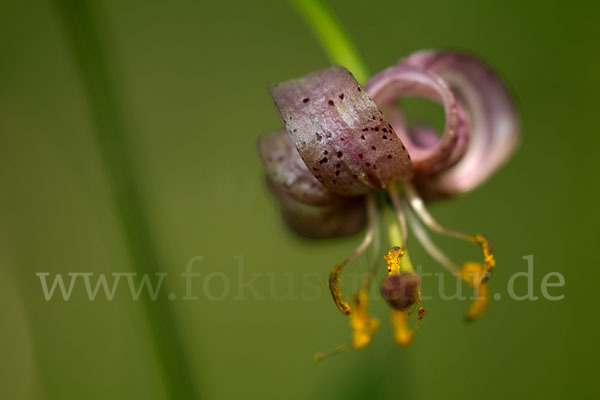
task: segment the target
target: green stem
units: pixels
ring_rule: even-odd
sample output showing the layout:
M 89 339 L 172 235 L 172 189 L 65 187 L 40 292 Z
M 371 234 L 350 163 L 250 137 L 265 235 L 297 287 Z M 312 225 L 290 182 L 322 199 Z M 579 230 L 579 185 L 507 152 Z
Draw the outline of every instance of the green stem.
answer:
M 370 75 L 366 66 L 359 53 L 341 24 L 326 4 L 320 0 L 290 0 L 312 29 L 332 62 L 342 65 L 352 72 L 359 83 L 364 84 Z
M 109 52 L 105 46 L 106 40 L 102 14 L 97 9 L 91 10 L 88 1 L 68 0 L 53 0 L 66 33 L 85 88 L 87 98 L 94 122 L 94 133 L 108 181 L 117 215 L 134 271 L 140 276 L 146 274 L 151 277 L 161 270 L 154 239 L 150 234 L 149 223 L 145 205 L 135 176 L 133 164 L 131 160 L 131 148 L 128 142 L 131 136 L 126 126 L 111 75 Z M 179 334 L 171 305 L 166 301 L 165 296 L 159 296 L 154 302 L 147 296 L 142 296 L 142 304 L 144 313 L 158 358 L 157 362 L 163 376 L 167 393 L 171 399 L 198 399 L 191 371 Z

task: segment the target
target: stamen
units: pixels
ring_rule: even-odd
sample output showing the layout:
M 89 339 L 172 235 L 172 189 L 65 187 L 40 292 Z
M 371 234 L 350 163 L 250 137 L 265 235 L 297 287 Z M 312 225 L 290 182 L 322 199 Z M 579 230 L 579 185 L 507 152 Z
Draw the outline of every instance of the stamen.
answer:
M 389 275 L 399 274 L 401 270 L 401 259 L 405 254 L 405 250 L 401 248 L 396 246 L 391 248 L 388 253 L 384 258 L 386 262 Z
M 412 209 L 429 228 L 441 234 L 451 236 L 477 244 L 482 248 L 484 257 L 483 273 L 482 273 L 478 284 L 482 283 L 488 280 L 492 270 L 496 264 L 491 245 L 489 241 L 481 234 L 471 235 L 459 232 L 445 227 L 439 224 L 431 215 L 428 211 L 423 201 L 419 196 L 415 188 L 409 183 L 405 183 L 406 192 L 406 196 Z
M 368 309 L 368 295 L 366 291 L 360 290 L 356 295 L 353 302 L 354 307 L 353 311 L 350 315 L 350 324 L 353 329 L 353 346 L 356 350 L 364 347 L 370 343 L 373 334 L 375 333 L 379 326 L 379 321 L 376 319 L 369 316 Z
M 480 263 L 472 262 L 466 262 L 461 269 L 461 278 L 471 286 L 475 288 L 475 294 L 476 296 L 471 305 L 467 313 L 466 318 L 467 321 L 472 321 L 478 318 L 483 314 L 489 303 L 488 285 L 487 281 L 483 281 L 484 269 Z
M 328 283 L 331 294 L 335 303 L 338 308 L 343 314 L 348 315 L 351 313 L 351 306 L 347 302 L 343 300 L 342 292 L 339 286 L 340 275 L 345 265 L 343 264 L 338 264 L 332 268 L 329 275 L 329 279 Z
M 373 195 L 368 195 L 366 204 L 367 208 L 368 226 L 363 240 L 358 247 L 354 250 L 352 254 L 345 259 L 342 263 L 334 266 L 330 271 L 328 285 L 334 301 L 339 310 L 345 315 L 349 315 L 351 312 L 351 306 L 347 302 L 343 300 L 342 292 L 339 284 L 341 274 L 345 266 L 365 251 L 369 246 L 372 243 L 377 219 L 377 210 L 375 200 Z
M 412 230 L 420 243 L 430 256 L 453 274 L 459 274 L 460 270 L 456 265 L 442 250 L 437 247 L 419 221 L 411 212 L 407 212 L 408 221 Z
M 351 344 L 346 343 L 339 346 L 328 352 L 322 353 L 318 353 L 313 357 L 315 361 L 321 361 L 329 357 L 340 353 L 351 348 Z
M 402 271 L 407 271 L 414 272 L 414 268 L 410 259 L 407 249 L 407 242 L 408 232 L 406 219 L 401 200 L 398 194 L 398 190 L 395 183 L 386 189 L 391 200 L 395 216 L 395 221 L 390 222 L 388 226 L 388 232 L 390 243 L 392 247 L 385 258 L 388 265 L 388 274 L 393 274 Z
M 411 344 L 413 340 L 414 336 L 414 331 L 410 328 L 407 320 L 409 315 L 403 311 L 394 310 L 392 316 L 392 323 L 394 331 L 394 337 L 397 343 L 402 346 L 407 346 Z
M 350 324 L 353 330 L 352 339 L 352 344 L 346 343 L 339 346 L 328 352 L 322 353 L 317 353 L 314 357 L 314 361 L 321 361 L 331 356 L 342 352 L 352 348 L 356 349 L 360 349 L 368 345 L 371 341 L 372 337 L 379 327 L 379 320 L 371 317 L 368 312 L 368 293 L 364 290 L 360 290 L 355 296 L 353 300 L 353 305 L 349 314 L 350 320 Z

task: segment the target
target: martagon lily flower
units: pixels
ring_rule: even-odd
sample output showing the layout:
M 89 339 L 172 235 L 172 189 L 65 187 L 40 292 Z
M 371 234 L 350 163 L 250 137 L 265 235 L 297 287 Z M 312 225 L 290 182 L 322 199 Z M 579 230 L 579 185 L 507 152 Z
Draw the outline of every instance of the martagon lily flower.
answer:
M 285 122 L 286 130 L 262 137 L 258 144 L 260 156 L 266 168 L 268 185 L 280 202 L 283 218 L 293 230 L 304 236 L 318 238 L 351 235 L 366 227 L 364 239 L 352 254 L 331 269 L 328 285 L 337 308 L 349 318 L 353 332 L 352 341 L 324 354 L 317 354 L 316 360 L 349 348 L 360 349 L 369 343 L 380 323 L 368 313 L 368 291 L 375 276 L 376 259 L 370 266 L 360 290 L 347 302 L 343 297 L 339 282 L 343 268 L 372 245 L 377 249 L 378 215 L 391 207 L 394 215 L 388 227 L 391 248 L 384 257 L 388 275 L 382 280 L 380 292 L 391 308 L 395 339 L 401 345 L 409 345 L 415 335 L 408 318 L 415 312 L 417 324 L 426 313 L 421 300 L 420 279 L 415 272 L 407 252 L 408 225 L 428 253 L 444 267 L 474 288 L 476 296 L 466 314 L 469 321 L 480 317 L 488 305 L 488 280 L 496 263 L 490 242 L 481 234 L 466 234 L 441 226 L 427 210 L 425 203 L 466 193 L 482 183 L 509 158 L 519 142 L 519 123 L 512 99 L 503 83 L 484 62 L 470 54 L 427 50 L 415 53 L 375 75 L 363 88 L 344 67 L 333 66 L 296 79 L 271 86 L 270 92 Z M 441 104 L 445 113 L 445 124 L 441 136 L 427 126 L 408 126 L 396 101 L 399 97 L 425 97 Z M 465 262 L 460 268 L 432 241 L 423 225 L 435 232 L 471 242 L 481 247 L 483 255 L 480 262 Z

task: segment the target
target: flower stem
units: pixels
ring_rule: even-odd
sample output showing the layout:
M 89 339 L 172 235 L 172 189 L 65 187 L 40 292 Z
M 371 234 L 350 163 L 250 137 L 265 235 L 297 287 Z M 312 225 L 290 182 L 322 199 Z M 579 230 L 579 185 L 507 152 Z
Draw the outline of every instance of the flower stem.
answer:
M 91 7 L 88 1 L 53 0 L 67 37 L 82 80 L 94 123 L 94 134 L 106 174 L 113 201 L 133 270 L 140 276 L 148 275 L 152 280 L 160 270 L 156 244 L 150 232 L 150 226 L 144 202 L 136 178 L 131 157 L 132 152 L 128 142 L 131 136 L 125 122 L 110 67 L 110 53 L 107 47 L 106 28 L 101 10 Z M 143 309 L 157 357 L 157 363 L 163 376 L 166 391 L 170 399 L 198 399 L 197 393 L 171 306 L 163 296 L 158 296 L 154 302 L 147 296 L 141 296 Z
M 333 13 L 325 3 L 321 0 L 290 0 L 291 2 L 310 26 L 314 32 L 328 56 L 333 63 L 339 64 L 351 71 L 359 83 L 364 84 L 367 80 L 369 76 L 368 70 L 365 63 L 361 57 L 346 31 Z

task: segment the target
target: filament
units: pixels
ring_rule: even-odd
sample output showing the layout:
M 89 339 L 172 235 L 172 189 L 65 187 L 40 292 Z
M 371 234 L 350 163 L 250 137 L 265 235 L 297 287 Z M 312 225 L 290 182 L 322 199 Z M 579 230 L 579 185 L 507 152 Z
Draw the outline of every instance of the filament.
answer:
M 345 344 L 340 345 L 335 348 L 334 349 L 327 352 L 315 354 L 314 359 L 316 361 L 321 361 L 329 357 L 340 353 L 351 348 L 352 347 L 349 343 L 345 343 Z
M 428 211 L 423 201 L 419 196 L 414 186 L 407 182 L 405 185 L 406 191 L 406 197 L 412 209 L 423 222 L 431 229 L 441 234 L 450 236 L 469 241 L 478 245 L 482 248 L 484 258 L 483 267 L 483 273 L 479 282 L 475 283 L 483 283 L 489 279 L 491 271 L 495 266 L 496 263 L 490 242 L 481 234 L 472 235 L 459 232 L 445 227 L 438 223 Z
M 457 274 L 461 272 L 453 261 L 438 247 L 434 243 L 424 228 L 415 216 L 411 212 L 407 212 L 408 221 L 413 232 L 421 244 L 431 257 L 452 273 Z
M 348 315 L 351 313 L 352 309 L 351 305 L 343 299 L 341 288 L 339 286 L 339 282 L 341 279 L 341 274 L 346 265 L 352 261 L 366 250 L 372 242 L 375 234 L 377 219 L 377 208 L 374 196 L 369 194 L 366 201 L 368 225 L 365 235 L 362 241 L 354 251 L 340 264 L 335 265 L 331 270 L 329 276 L 329 282 L 328 282 L 331 294 L 337 307 L 343 314 Z M 370 282 L 370 274 L 365 280 L 366 282 Z

